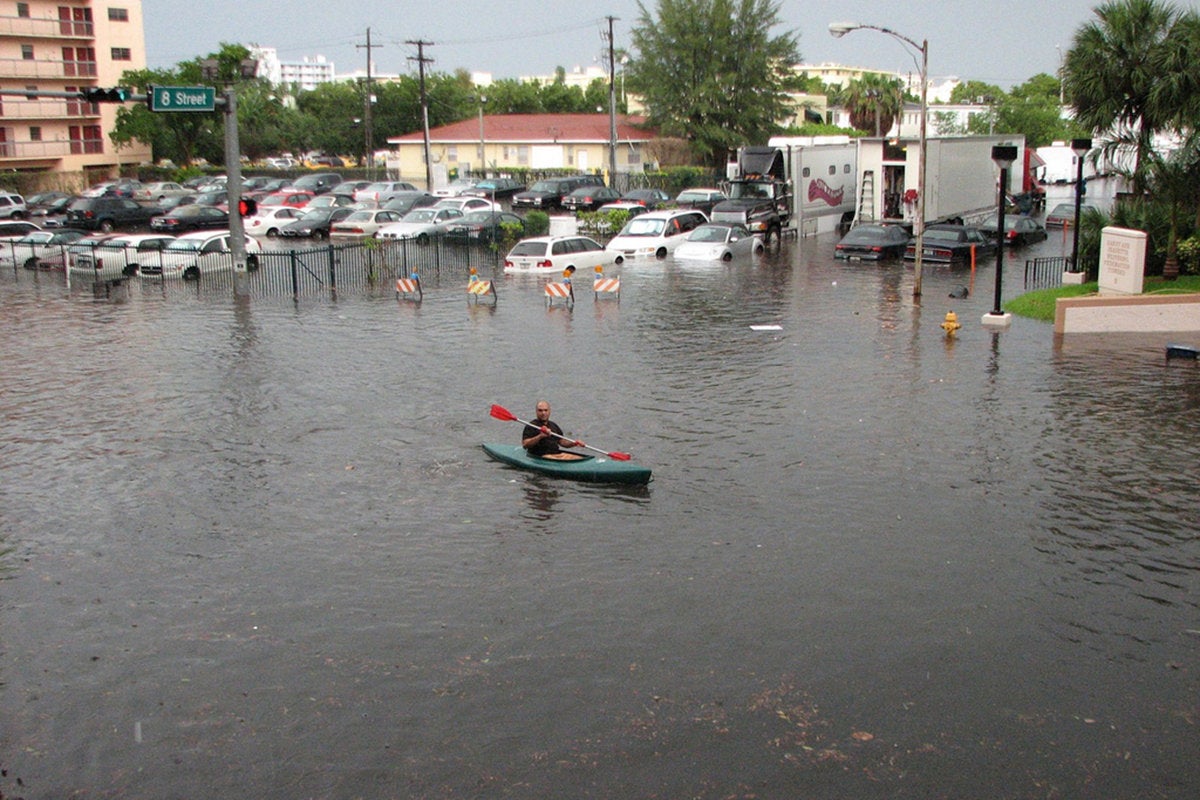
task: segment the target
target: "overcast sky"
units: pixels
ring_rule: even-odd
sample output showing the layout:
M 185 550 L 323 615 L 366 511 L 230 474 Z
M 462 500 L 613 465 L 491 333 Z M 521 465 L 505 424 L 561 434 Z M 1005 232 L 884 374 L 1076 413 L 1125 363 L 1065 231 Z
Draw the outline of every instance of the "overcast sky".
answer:
M 366 69 L 368 27 L 377 75 L 415 71 L 416 48 L 408 40 L 432 42 L 425 50 L 433 71 L 450 72 L 460 68 L 504 78 L 552 73 L 559 65 L 569 70 L 602 64 L 608 15 L 614 17 L 616 47 L 628 47 L 639 13 L 637 0 L 451 0 L 447 2 L 380 0 L 292 0 L 283 3 L 260 0 L 143 0 L 148 67 L 164 68 L 217 50 L 222 42 L 274 46 L 283 61 L 323 55 L 342 73 Z M 783 0 L 780 13 L 785 27 L 799 34 L 799 48 L 805 63 L 831 62 L 903 72 L 917 71 L 903 44 L 884 34 L 863 30 L 835 40 L 827 31 L 831 21 L 852 21 L 889 28 L 917 42 L 929 39 L 929 76 L 979 80 L 1009 88 L 1041 72 L 1057 74 L 1061 55 L 1069 49 L 1075 30 L 1094 17 L 1095 0 L 1003 2 L 972 0 Z M 1179 7 L 1197 8 L 1200 0 L 1178 0 Z M 642 2 L 653 16 L 657 0 Z

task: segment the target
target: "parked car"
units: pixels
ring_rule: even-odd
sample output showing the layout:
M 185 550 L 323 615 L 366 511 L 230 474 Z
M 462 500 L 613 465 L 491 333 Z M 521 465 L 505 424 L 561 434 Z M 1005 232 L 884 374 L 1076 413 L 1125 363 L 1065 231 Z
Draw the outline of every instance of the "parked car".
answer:
M 461 196 L 457 197 L 447 197 L 439 199 L 431 208 L 446 208 L 455 209 L 464 214 L 478 210 L 499 210 L 495 204 L 484 198 L 468 196 Z
M 511 197 L 517 193 L 525 190 L 526 186 L 518 180 L 511 178 L 483 178 L 462 192 L 463 195 L 481 197 L 493 200 Z
M 1060 203 L 1053 207 L 1044 217 L 1044 227 L 1049 228 L 1060 228 L 1066 226 L 1073 225 L 1075 220 L 1075 205 L 1073 201 L 1068 203 Z M 1086 203 L 1082 203 L 1080 209 L 1081 216 L 1085 214 L 1090 210 L 1096 210 L 1096 206 Z
M 46 191 L 34 193 L 25 197 L 25 203 L 30 216 L 36 209 L 45 208 L 57 202 L 64 200 L 70 200 L 73 196 L 68 193 L 59 191 Z
M 380 206 L 381 208 L 398 212 L 402 215 L 415 208 L 432 206 L 441 199 L 427 192 L 421 191 L 413 191 L 397 193 Z
M 835 258 L 854 260 L 878 260 L 903 257 L 910 241 L 910 235 L 905 229 L 897 225 L 862 224 L 851 229 L 835 247 Z
M 303 238 L 321 240 L 328 238 L 332 224 L 349 216 L 355 211 L 348 207 L 324 207 L 320 208 L 305 209 L 300 218 L 279 228 L 279 238 L 290 239 Z
M 0 221 L 0 247 L 4 247 L 9 239 L 16 239 L 41 229 L 38 225 L 28 221 L 21 221 L 10 220 L 6 221 Z
M 57 217 L 58 224 L 50 227 L 62 227 L 61 223 L 64 218 L 68 207 L 75 197 L 67 194 L 61 194 L 56 198 L 42 202 L 35 206 L 30 206 L 27 202 L 27 217 L 36 220 L 44 220 L 50 217 Z
M 254 199 L 258 199 L 269 194 L 279 191 L 291 183 L 288 179 L 276 178 L 267 178 L 262 180 L 256 179 L 251 179 L 254 183 L 249 185 L 244 184 L 242 190 L 242 196 Z
M 692 188 L 681 191 L 676 198 L 676 205 L 682 209 L 693 209 L 702 211 L 706 214 L 710 214 L 715 206 L 728 198 L 720 189 L 706 188 Z
M 115 197 L 132 198 L 135 192 L 142 187 L 141 182 L 133 179 L 122 178 L 114 180 L 101 182 L 90 187 L 81 193 L 81 197 L 91 198 L 106 197 Z
M 377 233 L 378 239 L 413 240 L 420 244 L 426 244 L 433 237 L 442 233 L 448 226 L 462 217 L 463 212 L 455 208 L 435 207 L 417 208 L 407 213 L 400 221 L 383 226 Z
M 935 224 L 924 229 L 923 240 L 922 260 L 931 263 L 949 263 L 969 260 L 973 251 L 977 259 L 995 252 L 996 246 L 995 242 L 987 237 L 976 227 L 950 224 Z M 916 249 L 914 238 L 906 248 L 905 260 L 914 260 Z
M 398 192 L 416 191 L 416 187 L 411 183 L 399 181 L 372 182 L 352 193 L 356 201 L 372 200 L 378 202 L 383 202 L 383 198 L 393 195 Z
M 192 191 L 175 182 L 154 182 L 143 185 L 134 192 L 133 198 L 140 201 L 150 201 L 160 203 L 169 197 L 188 196 L 193 195 Z
M 217 207 L 193 204 L 180 207 L 166 214 L 162 214 L 153 218 L 150 224 L 151 229 L 156 232 L 182 233 L 191 231 L 227 228 L 229 224 L 229 216 L 227 212 Z
M 82 197 L 73 201 L 68 207 L 64 223 L 65 227 L 110 232 L 119 228 L 128 228 L 147 225 L 153 217 L 162 212 L 157 206 L 145 206 L 130 198 L 106 197 Z
M 331 193 L 326 194 L 313 197 L 302 207 L 306 209 L 345 207 L 350 208 L 356 206 L 356 202 L 351 195 L 337 194 Z
M 620 197 L 620 202 L 633 203 L 643 206 L 649 210 L 656 210 L 671 202 L 671 196 L 662 189 L 652 188 L 630 190 Z
M 609 251 L 624 258 L 664 258 L 675 250 L 695 228 L 708 222 L 707 218 L 701 211 L 677 209 L 647 212 L 629 220 L 617 235 L 606 245 Z
M 620 197 L 620 193 L 608 186 L 585 186 L 576 189 L 562 199 L 562 205 L 565 210 L 572 211 L 576 213 L 595 210 L 606 203 L 617 201 Z
M 360 240 L 374 237 L 381 227 L 388 224 L 400 221 L 403 215 L 395 211 L 384 209 L 365 209 L 355 211 L 348 216 L 332 225 L 330 231 L 330 238 L 342 240 Z
M 305 211 L 288 206 L 264 206 L 254 215 L 243 220 L 244 231 L 248 234 L 256 236 L 265 236 L 269 238 L 275 238 L 279 236 L 281 228 L 301 218 Z
M 579 175 L 575 176 L 548 178 L 536 182 L 526 190 L 512 195 L 512 205 L 514 209 L 523 208 L 550 210 L 561 208 L 562 199 L 576 189 L 582 186 L 603 185 L 602 177 L 594 175 Z
M 76 239 L 72 242 L 39 259 L 37 266 L 39 269 L 52 270 L 65 270 L 78 256 L 91 253 L 97 246 L 108 240 L 120 235 L 115 233 L 91 232 Z
M 158 254 L 176 237 L 162 234 L 121 234 L 110 236 L 88 251 L 73 254 L 68 266 L 72 275 L 89 276 L 101 280 L 109 280 L 136 274 L 140 264 L 158 259 Z
M 1045 227 L 1036 220 L 1028 216 L 1006 215 L 1005 220 L 1005 244 L 1015 246 L 1022 246 L 1048 240 L 1048 233 Z M 983 234 L 992 240 L 996 239 L 998 224 L 998 219 L 994 217 L 982 223 L 979 227 Z
M 157 204 L 159 208 L 163 213 L 167 213 L 180 207 L 189 205 L 196 204 L 198 195 L 194 194 L 187 194 L 174 197 L 169 197 Z M 224 208 L 224 204 L 218 206 Z
M 588 230 L 600 234 L 607 234 L 614 229 L 619 230 L 630 219 L 649 211 L 649 207 L 633 202 L 619 201 L 602 205 L 597 210 L 601 217 L 592 221 Z M 618 212 L 610 217 L 608 212 Z
M 194 195 L 193 204 L 219 207 L 227 209 L 228 201 L 228 196 L 227 192 L 224 188 L 216 189 L 208 188 Z
M 27 214 L 27 205 L 25 200 L 21 195 L 13 193 L 0 192 L 0 219 L 23 219 Z
M 735 223 L 708 223 L 695 228 L 675 250 L 675 258 L 711 261 L 730 261 L 737 257 L 764 252 L 763 240 L 749 231 L 745 226 Z
M 138 275 L 147 277 L 180 278 L 187 280 L 197 280 L 203 275 L 216 272 L 231 271 L 233 267 L 233 259 L 230 247 L 230 231 L 199 231 L 186 234 L 173 240 L 162 250 L 159 258 L 147 260 L 139 265 Z M 258 257 L 263 249 L 256 239 L 246 236 L 245 240 L 246 264 L 248 270 L 255 270 L 258 266 Z
M 371 185 L 372 182 L 367 180 L 344 180 L 333 187 L 327 194 L 340 195 L 344 195 L 353 198 L 357 192 Z
M 254 176 L 252 177 L 246 177 L 242 180 L 241 187 L 241 192 L 243 196 L 255 191 L 258 191 L 275 182 L 282 182 L 282 179 L 275 178 L 268 176 Z
M 317 196 L 309 192 L 291 189 L 287 189 L 264 196 L 256 201 L 259 207 L 282 206 L 288 206 L 294 208 L 304 208 Z
M 561 273 L 569 267 L 574 267 L 579 274 L 590 274 L 597 267 L 607 267 L 621 263 L 622 259 L 618 254 L 607 250 L 597 242 L 587 237 L 579 236 L 543 236 L 520 240 L 505 257 L 504 271 L 511 272 Z
M 433 190 L 433 194 L 442 197 L 459 197 L 468 189 L 474 187 L 474 181 L 470 179 L 455 179 L 445 186 L 437 187 Z
M 35 230 L 15 239 L 0 242 L 0 265 L 20 265 L 27 269 L 38 269 L 42 259 L 62 254 L 67 246 L 85 235 L 84 231 L 72 229 L 55 231 Z
M 477 210 L 468 213 L 447 227 L 446 234 L 448 238 L 483 244 L 499 241 L 503 238 L 503 225 L 517 226 L 517 230 L 524 230 L 524 220 L 516 214 L 495 210 Z
M 319 172 L 297 178 L 291 185 L 290 189 L 296 191 L 306 191 L 316 195 L 328 193 L 337 185 L 343 182 L 343 176 L 339 174 L 330 172 Z

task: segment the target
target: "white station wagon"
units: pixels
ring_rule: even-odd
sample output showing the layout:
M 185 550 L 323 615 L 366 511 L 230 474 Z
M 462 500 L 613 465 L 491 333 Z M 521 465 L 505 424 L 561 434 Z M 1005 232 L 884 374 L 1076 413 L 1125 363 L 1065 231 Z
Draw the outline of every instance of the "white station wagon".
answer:
M 139 265 L 138 275 L 150 277 L 171 277 L 197 281 L 203 274 L 233 270 L 233 257 L 230 248 L 230 231 L 203 231 L 186 234 L 177 238 L 165 247 L 157 258 L 148 259 Z M 245 236 L 245 249 L 247 254 L 246 267 L 252 271 L 258 268 L 258 254 L 262 252 L 262 247 L 256 239 Z
M 621 258 L 590 238 L 581 236 L 546 236 L 525 239 L 518 242 L 505 258 L 504 267 L 505 272 L 517 272 L 560 273 L 569 267 L 575 267 L 577 274 L 586 275 L 598 266 L 607 267 L 621 263 Z

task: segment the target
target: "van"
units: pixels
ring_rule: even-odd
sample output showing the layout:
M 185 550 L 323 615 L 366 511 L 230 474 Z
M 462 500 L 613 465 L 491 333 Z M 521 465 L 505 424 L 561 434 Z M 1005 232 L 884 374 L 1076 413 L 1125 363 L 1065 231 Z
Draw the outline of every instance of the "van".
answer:
M 604 186 L 603 179 L 600 175 L 577 175 L 573 176 L 546 178 L 536 182 L 526 190 L 513 195 L 511 204 L 514 209 L 525 208 L 544 210 L 562 209 L 562 199 L 581 186 Z
M 630 219 L 621 230 L 608 244 L 606 249 L 623 259 L 654 258 L 662 259 L 673 252 L 687 238 L 687 234 L 710 221 L 702 211 L 676 209 L 672 210 L 648 212 Z

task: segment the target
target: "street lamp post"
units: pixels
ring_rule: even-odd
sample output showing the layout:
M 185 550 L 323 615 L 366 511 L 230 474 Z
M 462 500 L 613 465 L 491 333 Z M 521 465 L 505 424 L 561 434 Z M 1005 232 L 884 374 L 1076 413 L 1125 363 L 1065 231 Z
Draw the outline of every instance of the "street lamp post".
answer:
M 224 95 L 225 133 L 226 188 L 230 237 L 230 248 L 235 279 L 235 288 L 239 288 L 238 281 L 247 271 L 247 262 L 244 227 L 240 213 L 241 187 L 241 159 L 235 85 L 231 80 L 227 85 Z M 206 59 L 201 64 L 202 75 L 207 79 L 215 80 L 219 77 L 219 62 L 214 59 Z M 257 60 L 245 58 L 238 66 L 242 79 L 249 79 L 257 75 Z
M 987 326 L 1006 327 L 1011 324 L 1011 314 L 1006 314 L 1001 307 L 1004 244 L 1006 239 L 1005 216 L 1005 208 L 1007 196 L 1009 169 L 1017 157 L 1017 147 L 1013 145 L 993 145 L 991 156 L 993 161 L 999 168 L 997 234 L 997 254 L 995 275 L 994 304 L 992 311 L 984 315 L 982 322 Z
M 1082 197 L 1085 191 L 1083 173 L 1085 156 L 1091 149 L 1092 141 L 1089 137 L 1080 139 L 1072 139 L 1071 148 L 1076 157 L 1077 167 L 1075 194 L 1075 207 L 1072 257 L 1069 271 L 1073 273 L 1079 273 L 1078 259 L 1080 232 L 1080 219 L 1082 203 Z
M 922 56 L 919 66 L 921 86 L 920 103 L 919 152 L 918 190 L 916 208 L 917 217 L 914 227 L 915 238 L 914 281 L 913 295 L 918 298 L 922 293 L 922 270 L 925 221 L 927 140 L 927 118 L 928 104 L 927 99 L 928 77 L 928 39 L 924 40 L 919 44 L 906 36 L 888 28 L 866 24 L 850 22 L 842 22 L 829 24 L 829 31 L 832 36 L 839 38 L 852 31 L 863 29 L 874 30 L 888 35 L 910 46 Z

